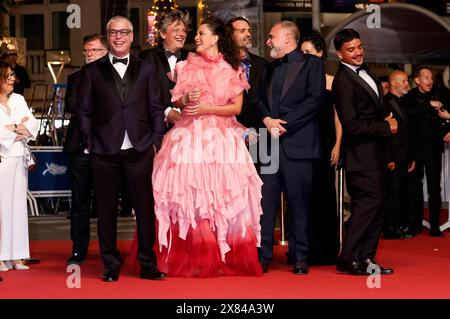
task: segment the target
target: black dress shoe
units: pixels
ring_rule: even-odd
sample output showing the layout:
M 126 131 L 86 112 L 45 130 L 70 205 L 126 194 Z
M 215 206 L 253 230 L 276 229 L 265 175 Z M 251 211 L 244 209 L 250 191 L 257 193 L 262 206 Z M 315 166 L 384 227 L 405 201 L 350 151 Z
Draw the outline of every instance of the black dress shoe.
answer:
M 78 265 L 83 263 L 86 258 L 86 255 L 77 253 L 73 253 L 71 257 L 68 259 L 67 264 L 69 265 L 74 264 L 78 264 Z
M 341 273 L 345 273 L 356 276 L 366 276 L 370 275 L 366 272 L 366 267 L 359 262 L 355 261 L 350 262 L 348 261 L 338 261 L 336 268 L 337 271 Z
M 378 264 L 374 261 L 370 259 L 368 259 L 362 263 L 366 266 L 366 271 L 368 275 L 373 274 L 390 275 L 394 273 L 394 270 L 391 268 L 385 268 Z
M 305 275 L 309 273 L 309 268 L 306 262 L 299 262 L 301 263 L 296 263 L 293 270 L 294 274 L 299 275 Z
M 430 236 L 435 237 L 444 237 L 443 233 L 441 232 L 439 228 L 434 228 L 430 229 Z
M 391 228 L 383 232 L 383 239 L 394 239 L 392 240 L 399 239 L 404 239 L 405 237 L 403 233 L 398 230 L 394 228 Z
M 164 279 L 167 275 L 166 273 L 162 272 L 160 272 L 157 268 L 149 267 L 142 267 L 141 271 L 140 278 L 144 279 L 155 280 L 160 280 Z
M 269 265 L 265 263 L 261 263 L 261 265 L 263 273 L 268 273 Z
M 107 282 L 111 282 L 118 281 L 119 277 L 120 270 L 118 269 L 114 269 L 110 270 L 106 270 L 102 278 L 102 281 Z

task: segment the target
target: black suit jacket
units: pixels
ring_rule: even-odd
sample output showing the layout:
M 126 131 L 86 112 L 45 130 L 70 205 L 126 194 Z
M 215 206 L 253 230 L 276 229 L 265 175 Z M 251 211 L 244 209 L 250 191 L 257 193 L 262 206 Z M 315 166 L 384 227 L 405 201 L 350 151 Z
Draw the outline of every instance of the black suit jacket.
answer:
M 63 151 L 68 152 L 78 152 L 83 150 L 82 146 L 82 142 L 79 125 L 79 120 L 75 113 L 77 105 L 77 97 L 79 93 L 80 89 L 81 77 L 81 70 L 69 75 L 67 79 L 67 88 L 65 98 L 65 106 L 64 111 L 71 114 L 70 120 L 66 135 L 65 140 Z
M 443 138 L 448 131 L 444 121 L 437 116 L 437 112 L 431 105 L 429 100 L 437 99 L 441 99 L 433 96 L 433 93 L 422 93 L 416 88 L 412 88 L 405 97 L 405 101 L 410 121 L 411 131 L 411 135 L 410 146 L 411 152 L 415 158 L 424 158 L 432 152 L 444 152 L 444 145 Z
M 258 128 L 260 125 L 258 116 L 257 112 L 254 107 L 252 107 L 251 103 L 255 96 L 257 91 L 257 87 L 260 80 L 261 75 L 263 67 L 268 63 L 265 59 L 249 52 L 250 62 L 250 76 L 249 80 L 250 88 L 248 91 L 244 89 L 243 99 L 243 103 L 241 113 L 237 116 L 237 120 L 243 125 L 248 128 Z
M 392 135 L 388 143 L 388 162 L 402 163 L 406 163 L 412 160 L 411 156 L 409 153 L 409 147 L 410 131 L 407 111 L 405 107 L 403 99 L 399 100 L 396 96 L 389 92 L 384 96 L 384 106 L 386 114 L 392 113 L 398 124 L 398 132 Z
M 161 91 L 161 96 L 163 104 L 165 109 L 168 107 L 173 107 L 173 103 L 171 101 L 171 95 L 170 91 L 176 84 L 167 76 L 170 71 L 170 66 L 167 59 L 165 55 L 164 49 L 161 47 L 156 47 L 144 51 L 140 53 L 140 58 L 154 66 L 160 87 Z M 187 59 L 188 51 L 184 49 L 181 49 L 181 56 L 176 62 L 181 61 Z
M 287 131 L 280 139 L 280 145 L 288 158 L 295 159 L 310 159 L 319 158 L 321 154 L 320 136 L 318 118 L 318 113 L 323 103 L 325 92 L 325 77 L 323 61 L 316 56 L 300 54 L 297 60 L 291 63 L 289 70 L 283 84 L 279 108 L 279 118 L 288 122 L 284 126 Z M 261 80 L 258 86 L 256 94 L 252 102 L 253 107 L 257 110 L 260 120 L 261 127 L 265 127 L 262 123 L 263 118 L 271 116 L 272 100 L 272 75 L 278 61 L 273 61 L 264 67 L 261 74 Z
M 372 74 L 368 72 L 377 84 L 378 92 L 378 96 L 373 90 L 361 77 L 348 67 L 341 63 L 333 81 L 332 90 L 334 104 L 343 128 L 343 164 L 347 171 L 364 171 L 369 170 L 382 169 L 386 167 L 387 163 L 386 145 L 387 139 L 391 134 L 389 124 L 384 119 L 386 115 L 383 106 L 383 93 L 381 85 Z
M 139 152 L 147 151 L 153 145 L 159 150 L 162 141 L 164 128 L 163 115 L 163 108 L 160 97 L 160 87 L 154 66 L 144 62 L 138 58 L 131 56 L 127 70 L 130 78 L 126 95 L 123 99 L 114 81 L 113 72 L 116 72 L 109 59 L 108 55 L 85 66 L 82 71 L 82 76 L 78 106 L 76 112 L 79 117 L 82 137 L 84 147 L 88 147 L 91 152 L 104 155 L 116 154 L 120 151 L 126 131 L 135 150 Z

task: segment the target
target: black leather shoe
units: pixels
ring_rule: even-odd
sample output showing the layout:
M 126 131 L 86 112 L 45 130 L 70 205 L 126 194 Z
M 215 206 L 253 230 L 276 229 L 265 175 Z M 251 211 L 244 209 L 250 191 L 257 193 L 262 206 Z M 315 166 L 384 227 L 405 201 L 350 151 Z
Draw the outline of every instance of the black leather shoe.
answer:
M 370 275 L 366 272 L 366 267 L 363 266 L 360 262 L 354 261 L 350 262 L 346 261 L 338 261 L 336 268 L 337 272 L 351 274 L 349 275 L 360 276 L 366 276 Z
M 296 263 L 293 270 L 294 274 L 299 275 L 305 275 L 309 273 L 309 268 L 306 262 L 299 262 L 301 263 Z
M 404 239 L 405 237 L 403 233 L 397 229 L 393 228 L 391 228 L 383 232 L 383 239 L 394 239 L 392 240 L 399 239 Z
M 160 280 L 164 279 L 167 275 L 166 273 L 162 272 L 160 272 L 157 268 L 147 267 L 143 267 L 141 270 L 140 278 L 144 279 L 155 280 Z
M 86 258 L 86 255 L 77 253 L 73 253 L 71 257 L 68 259 L 67 264 L 69 265 L 74 264 L 78 264 L 78 265 L 83 263 Z
M 269 265 L 265 263 L 261 263 L 261 268 L 262 266 L 263 273 L 268 273 Z
M 110 270 L 106 270 L 102 278 L 102 281 L 107 282 L 111 282 L 118 281 L 119 277 L 120 270 L 118 269 L 114 269 Z
M 376 273 L 374 274 L 377 274 L 378 273 L 382 275 L 390 275 L 394 273 L 394 270 L 391 268 L 385 268 L 378 264 L 374 261 L 370 259 L 368 259 L 362 263 L 366 266 L 366 271 L 368 275 Z
M 441 232 L 439 228 L 434 228 L 430 229 L 430 236 L 435 237 L 444 237 L 443 233 Z

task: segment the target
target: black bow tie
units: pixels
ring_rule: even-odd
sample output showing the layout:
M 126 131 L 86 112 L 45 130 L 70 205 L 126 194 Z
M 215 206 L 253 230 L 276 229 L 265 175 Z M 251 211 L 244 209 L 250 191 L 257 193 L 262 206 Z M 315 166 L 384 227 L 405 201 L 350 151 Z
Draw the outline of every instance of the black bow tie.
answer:
M 356 69 L 356 72 L 359 76 L 359 72 L 362 70 L 365 70 L 367 73 L 367 66 L 363 65 L 361 66 Z
M 173 53 L 167 50 L 165 50 L 165 55 L 168 60 L 171 56 L 175 56 L 177 59 L 177 60 L 181 58 L 181 51 L 176 51 L 178 52 Z
M 120 59 L 120 58 L 113 57 L 112 62 L 113 64 L 118 63 L 124 63 L 122 64 L 127 65 L 128 63 L 128 58 L 124 58 Z

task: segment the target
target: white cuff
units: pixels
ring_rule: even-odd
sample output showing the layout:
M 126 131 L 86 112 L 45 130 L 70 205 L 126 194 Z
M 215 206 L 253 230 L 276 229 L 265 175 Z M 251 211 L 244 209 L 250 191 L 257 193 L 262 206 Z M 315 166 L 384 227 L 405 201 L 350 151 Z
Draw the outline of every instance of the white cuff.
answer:
M 167 121 L 167 118 L 170 112 L 173 110 L 178 112 L 181 113 L 181 109 L 180 108 L 172 107 L 167 107 L 164 112 L 164 121 Z
M 168 115 L 172 109 L 172 107 L 167 107 L 164 112 L 164 121 L 168 121 L 167 120 Z

